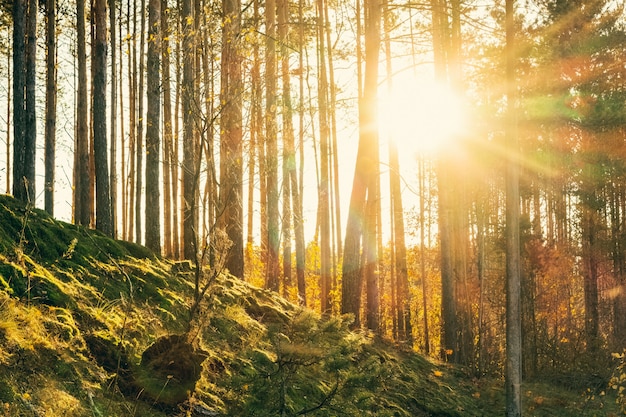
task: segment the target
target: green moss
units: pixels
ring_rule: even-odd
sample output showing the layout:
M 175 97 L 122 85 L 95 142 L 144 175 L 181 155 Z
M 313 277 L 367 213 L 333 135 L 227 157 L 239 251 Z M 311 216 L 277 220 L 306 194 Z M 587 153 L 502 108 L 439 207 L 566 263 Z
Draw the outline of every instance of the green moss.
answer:
M 12 387 L 8 381 L 1 378 L 0 379 L 0 403 L 11 403 L 15 401 L 15 394 Z

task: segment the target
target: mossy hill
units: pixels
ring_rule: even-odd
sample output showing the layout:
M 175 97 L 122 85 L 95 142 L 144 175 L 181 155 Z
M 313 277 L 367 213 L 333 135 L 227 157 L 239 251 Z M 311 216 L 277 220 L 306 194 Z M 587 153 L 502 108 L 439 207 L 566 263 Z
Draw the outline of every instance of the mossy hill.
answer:
M 463 370 L 401 350 L 363 334 L 350 332 L 346 318 L 322 319 L 315 313 L 292 304 L 274 294 L 223 274 L 214 282 L 197 318 L 190 325 L 189 312 L 194 286 L 194 267 L 189 263 L 162 259 L 139 245 L 109 239 L 97 232 L 54 220 L 42 211 L 29 208 L 7 196 L 0 196 L 0 415 L 9 416 L 492 416 L 504 415 L 504 396 L 499 379 L 475 379 Z M 612 415 L 612 400 L 591 391 L 559 388 L 548 384 L 530 384 L 524 387 L 524 402 L 529 415 Z

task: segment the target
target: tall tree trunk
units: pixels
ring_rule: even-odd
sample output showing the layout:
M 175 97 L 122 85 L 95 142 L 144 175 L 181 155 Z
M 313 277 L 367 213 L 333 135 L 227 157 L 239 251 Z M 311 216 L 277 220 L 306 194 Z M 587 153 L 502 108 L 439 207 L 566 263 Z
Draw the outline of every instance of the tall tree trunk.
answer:
M 111 129 L 110 140 L 110 168 L 109 166 L 110 175 L 111 214 L 112 234 L 114 238 L 117 238 L 118 232 L 117 222 L 118 224 L 117 213 L 118 206 L 117 199 L 117 169 L 117 97 L 117 63 L 116 14 L 116 2 L 113 0 L 109 0 L 109 18 L 110 34 L 111 56 L 111 89 L 110 93 L 111 101 L 110 124 Z
M 418 163 L 419 193 L 419 204 L 420 212 L 419 216 L 420 230 L 420 275 L 422 283 L 423 318 L 424 330 L 424 350 L 427 355 L 430 353 L 430 337 L 428 311 L 427 278 L 426 273 L 425 250 L 426 243 L 425 240 L 425 231 L 426 227 L 425 220 L 425 198 L 426 194 L 425 187 L 426 179 L 425 164 L 423 156 L 420 156 Z
M 520 202 L 519 193 L 519 151 L 516 116 L 516 86 L 515 77 L 516 61 L 514 7 L 514 0 L 506 0 L 506 75 L 507 109 L 505 134 L 507 150 L 506 189 L 506 297 L 507 301 L 506 310 L 506 370 L 505 374 L 506 408 L 507 417 L 516 417 L 521 416 L 522 349 L 521 320 L 520 250 L 519 219 Z
M 180 176 L 179 166 L 180 160 L 179 156 L 180 150 L 180 128 L 179 130 L 182 85 L 181 80 L 181 71 L 182 67 L 181 62 L 182 57 L 181 36 L 176 36 L 176 73 L 175 92 L 174 115 L 174 125 L 172 141 L 171 171 L 172 191 L 172 250 L 176 260 L 182 256 L 181 250 L 182 223 L 179 219 L 179 215 L 183 214 L 181 207 L 180 192 L 179 194 Z M 176 33 L 182 33 L 182 19 L 176 19 Z M 181 0 L 176 0 L 176 9 L 181 11 Z
M 26 59 L 25 112 L 24 145 L 24 153 L 23 180 L 21 186 L 24 187 L 24 195 L 26 198 L 21 200 L 34 203 L 36 198 L 35 181 L 35 170 L 36 140 L 37 134 L 36 127 L 37 123 L 36 112 L 36 56 L 37 26 L 38 0 L 28 0 L 26 35 Z
M 137 50 L 136 46 L 137 30 L 137 9 L 136 0 L 132 0 L 132 30 L 131 27 L 131 0 L 128 0 L 128 31 L 129 35 L 128 39 L 129 57 L 128 77 L 129 83 L 129 143 L 128 150 L 129 168 L 127 181 L 128 199 L 128 240 L 138 242 L 139 238 L 135 234 L 135 212 L 137 208 L 135 203 L 136 195 L 135 191 L 136 163 L 135 153 L 137 129 L 136 130 L 137 118 Z
M 325 31 L 326 27 L 325 12 L 327 5 L 323 0 L 317 0 L 318 26 L 318 60 L 319 64 L 318 97 L 320 138 L 319 142 L 320 150 L 320 182 L 318 192 L 320 239 L 320 268 L 321 310 L 322 314 L 331 314 L 331 240 L 330 217 L 330 151 L 329 147 L 330 137 L 328 118 L 328 86 L 326 62 L 327 58 L 327 50 L 331 47 L 326 45 Z
M 163 34 L 161 51 L 161 68 L 163 76 L 162 84 L 163 92 L 163 176 L 164 194 L 163 199 L 164 253 L 166 257 L 173 257 L 172 213 L 173 201 L 176 197 L 172 191 L 172 169 L 171 165 L 175 164 L 172 156 L 173 152 L 172 145 L 173 140 L 172 125 L 171 81 L 170 60 L 170 47 L 169 38 L 170 34 L 169 21 L 170 11 L 168 7 L 167 0 L 162 0 L 161 7 L 161 30 Z
M 26 190 L 24 186 L 24 171 L 26 142 L 25 135 L 25 125 L 26 121 L 25 106 L 25 95 L 26 75 L 24 70 L 26 62 L 26 44 L 25 40 L 26 32 L 25 24 L 26 12 L 26 0 L 15 0 L 13 4 L 13 107 L 14 111 L 13 124 L 14 129 L 13 160 L 13 196 L 23 201 L 27 201 Z
M 248 154 L 248 179 L 247 202 L 247 225 L 246 256 L 247 266 L 253 266 L 252 260 L 254 249 L 254 206 L 255 172 L 258 159 L 259 173 L 259 180 L 262 181 L 263 174 L 260 170 L 261 161 L 259 155 L 262 125 L 261 104 L 262 98 L 262 90 L 260 72 L 259 41 L 256 38 L 252 43 L 252 61 L 250 71 L 250 85 L 251 94 L 250 103 L 250 138 Z M 253 0 L 253 21 L 258 22 L 260 18 L 259 7 L 259 0 Z M 260 238 L 265 239 L 263 231 Z M 264 250 L 261 244 L 261 255 Z M 249 274 L 254 271 L 250 267 Z
M 439 225 L 440 255 L 440 269 L 442 288 L 442 353 L 445 359 L 458 360 L 458 352 L 459 348 L 457 314 L 456 303 L 456 287 L 453 266 L 454 256 L 453 252 L 452 229 L 453 216 L 452 211 L 452 197 L 450 189 L 452 185 L 450 163 L 449 158 L 442 154 L 439 161 L 437 170 Z M 446 56 L 449 46 L 449 34 L 445 0 L 431 0 L 433 36 L 433 44 L 435 64 L 435 76 L 440 82 L 448 79 L 448 66 Z
M 127 174 L 126 155 L 126 149 L 125 110 L 124 81 L 123 73 L 124 69 L 123 65 L 124 61 L 122 28 L 124 27 L 121 22 L 122 10 L 120 4 L 120 18 L 118 28 L 119 42 L 117 42 L 118 46 L 119 60 L 119 74 L 118 78 L 119 82 L 119 102 L 120 142 L 120 170 L 118 178 L 121 179 L 121 210 L 117 213 L 121 212 L 121 239 L 127 239 L 128 228 L 127 205 L 126 181 L 125 180 Z
M 135 205 L 135 220 L 136 242 L 140 244 L 143 242 L 143 232 L 142 215 L 143 181 L 144 169 L 143 164 L 144 142 L 144 120 L 143 116 L 144 112 L 145 64 L 145 35 L 146 31 L 145 27 L 146 15 L 146 0 L 141 0 L 140 13 L 139 53 L 139 79 L 137 97 L 138 97 L 137 104 L 138 108 L 137 113 L 139 116 L 136 122 L 136 129 L 137 131 L 135 143 L 136 170 Z
M 106 11 L 106 0 L 95 0 L 93 12 L 95 23 L 94 49 L 95 48 L 93 67 L 93 121 L 94 155 L 96 187 L 96 228 L 108 236 L 112 236 L 113 228 L 111 217 L 111 203 L 109 185 L 109 172 L 107 152 L 106 100 L 107 40 Z
M 290 56 L 288 31 L 289 5 L 289 0 L 278 0 L 278 38 L 281 48 L 282 110 L 283 132 L 283 157 L 282 166 L 283 176 L 282 180 L 283 190 L 283 210 L 282 214 L 283 224 L 283 263 L 284 291 L 286 296 L 288 287 L 292 285 L 292 223 L 291 218 L 296 206 L 294 196 L 298 196 L 298 190 L 292 190 L 293 185 L 291 180 L 296 171 L 292 101 L 291 94 L 291 83 L 289 63 Z M 298 218 L 294 213 L 293 220 Z
M 266 106 L 265 110 L 267 178 L 267 222 L 268 244 L 266 278 L 266 287 L 274 291 L 279 291 L 279 248 L 280 244 L 279 229 L 279 212 L 278 208 L 279 200 L 278 180 L 277 176 L 278 168 L 278 159 L 276 109 L 277 102 L 276 97 L 277 82 L 276 78 L 276 0 L 266 0 L 266 71 L 265 75 L 266 89 Z
M 398 153 L 398 147 L 393 137 L 389 137 L 389 166 L 392 233 L 391 251 L 393 255 L 392 260 L 395 264 L 391 269 L 395 273 L 396 293 L 397 299 L 396 303 L 397 313 L 393 310 L 393 316 L 397 317 L 398 339 L 406 343 L 411 348 L 413 343 L 410 304 L 411 304 L 407 265 L 403 205 L 401 191 L 399 158 Z M 391 29 L 391 17 L 387 0 L 383 3 L 386 65 L 389 91 L 393 90 L 392 78 L 391 47 L 390 35 Z
M 146 246 L 159 255 L 161 251 L 161 200 L 160 193 L 161 185 L 159 170 L 161 145 L 160 134 L 160 118 L 161 102 L 160 98 L 161 86 L 160 70 L 161 36 L 161 0 L 150 0 L 148 11 L 148 40 L 147 63 L 147 102 L 146 125 L 146 187 L 145 240 Z
M 378 0 L 368 0 L 365 4 L 366 13 L 365 40 L 365 65 L 363 95 L 359 101 L 359 142 L 345 237 L 342 288 L 342 302 L 341 309 L 342 313 L 354 314 L 355 320 L 353 327 L 361 326 L 360 313 L 362 284 L 361 250 L 361 237 L 365 238 L 363 220 L 366 213 L 366 197 L 376 191 L 367 187 L 374 183 L 371 179 L 373 165 L 377 166 L 379 162 L 376 158 L 378 145 L 377 106 L 378 71 L 378 58 L 380 46 L 380 4 Z
M 590 192 L 590 198 L 589 205 L 582 208 L 583 212 L 582 230 L 583 238 L 584 278 L 585 329 L 587 348 L 588 352 L 593 353 L 597 352 L 599 345 L 599 296 L 598 292 L 599 262 L 598 257 L 599 253 L 598 240 L 599 227 L 597 225 L 597 214 L 592 206 L 594 202 L 591 202 L 597 198 L 595 190 Z
M 52 217 L 54 215 L 55 162 L 56 162 L 55 152 L 56 148 L 56 109 L 57 105 L 56 82 L 57 77 L 56 64 L 56 0 L 50 0 L 46 2 L 46 105 L 45 128 L 45 176 L 44 181 L 45 185 L 44 189 L 45 209 Z
M 12 106 L 12 94 L 13 92 L 12 87 L 13 77 L 12 77 L 11 60 L 12 56 L 11 51 L 8 47 L 6 52 L 7 62 L 6 64 L 7 74 L 6 84 L 7 90 L 6 119 L 7 126 L 10 126 L 12 122 L 11 116 Z M 6 183 L 5 194 L 11 194 L 11 166 L 11 129 L 7 127 L 6 142 L 6 172 Z M 11 38 L 7 40 L 7 45 L 11 42 Z
M 91 200 L 89 194 L 90 173 L 89 170 L 89 144 L 88 115 L 86 109 L 88 109 L 87 82 L 87 70 L 86 63 L 87 59 L 86 44 L 85 0 L 76 0 L 77 14 L 76 18 L 77 32 L 77 63 L 78 69 L 77 92 L 77 104 L 75 113 L 77 118 L 76 124 L 75 153 L 76 154 L 74 172 L 75 195 L 74 206 L 75 210 L 74 217 L 75 222 L 80 225 L 89 226 L 90 222 Z
M 195 177 L 196 172 L 195 161 L 196 155 L 194 119 L 194 103 L 195 99 L 194 86 L 195 49 L 194 22 L 195 18 L 191 0 L 182 0 L 183 47 L 183 71 L 182 94 L 183 129 L 183 161 L 182 165 L 183 181 L 182 187 L 183 203 L 183 219 L 182 250 L 184 259 L 195 260 L 198 249 L 196 245 L 196 236 L 198 223 L 197 216 L 197 203 Z
M 235 41 L 239 36 L 241 21 L 241 0 L 223 0 L 222 4 L 224 20 L 222 55 L 221 101 L 223 105 L 221 116 L 221 124 L 222 136 L 221 145 L 220 206 L 222 210 L 223 227 L 232 243 L 232 246 L 227 256 L 225 267 L 236 277 L 243 278 L 244 274 L 243 221 L 243 194 L 242 101 L 243 88 L 242 81 L 241 62 L 242 58 L 239 51 L 240 44 Z

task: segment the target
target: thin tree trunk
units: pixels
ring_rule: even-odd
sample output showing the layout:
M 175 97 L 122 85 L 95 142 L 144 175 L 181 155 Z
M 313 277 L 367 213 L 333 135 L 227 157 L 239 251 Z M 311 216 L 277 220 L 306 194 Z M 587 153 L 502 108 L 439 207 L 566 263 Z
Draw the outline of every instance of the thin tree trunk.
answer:
M 169 35 L 170 37 L 169 21 L 170 11 L 168 7 L 167 0 L 162 0 L 161 7 L 161 28 L 163 35 L 161 53 L 161 68 L 163 76 L 162 84 L 163 92 L 163 174 L 164 195 L 163 198 L 164 253 L 166 257 L 172 257 L 174 253 L 172 241 L 172 209 L 174 197 L 172 190 L 172 168 L 171 166 L 174 162 L 172 156 L 173 152 L 172 145 L 173 138 L 172 129 L 172 120 L 170 54 L 170 50 Z
M 109 169 L 110 175 L 111 215 L 112 231 L 113 238 L 117 238 L 118 233 L 117 220 L 117 210 L 118 206 L 117 199 L 117 184 L 118 180 L 117 173 L 117 83 L 117 61 L 116 16 L 116 2 L 113 0 L 109 0 L 109 20 L 110 32 L 111 62 L 111 89 L 110 93 L 111 101 L 110 124 L 111 129 L 110 142 L 110 165 Z
M 506 58 L 507 116 L 505 134 L 508 154 L 506 176 L 506 294 L 507 298 L 506 319 L 506 370 L 505 374 L 506 408 L 507 417 L 518 417 L 522 415 L 521 400 L 522 366 L 521 360 L 522 352 L 520 285 L 520 259 L 519 208 L 520 204 L 519 193 L 519 170 L 518 166 L 519 152 L 516 117 L 515 72 L 516 64 L 515 43 L 514 0 L 506 0 Z
M 12 121 L 11 117 L 12 99 L 12 84 L 13 80 L 11 62 L 11 52 L 9 48 L 7 48 L 7 88 L 6 125 L 10 126 Z M 10 175 L 12 167 L 11 162 L 11 129 L 7 127 L 6 144 L 6 185 L 5 194 L 11 194 L 11 175 Z M 11 42 L 10 35 L 7 41 L 7 45 Z
M 197 221 L 197 202 L 195 184 L 195 162 L 196 154 L 194 120 L 193 116 L 194 108 L 194 77 L 195 53 L 194 22 L 195 18 L 191 0 L 183 0 L 182 4 L 183 46 L 183 71 L 182 94 L 183 130 L 183 162 L 182 166 L 183 180 L 183 208 L 183 234 L 182 238 L 183 250 L 183 258 L 195 261 L 198 249 L 196 245 Z
M 267 187 L 268 245 L 266 279 L 266 287 L 274 291 L 278 291 L 280 283 L 279 278 L 279 248 L 280 244 L 279 229 L 279 195 L 277 174 L 278 168 L 277 128 L 276 123 L 276 91 L 277 87 L 276 72 L 276 0 L 266 0 L 266 66 L 265 70 L 266 98 L 265 118 L 266 134 Z
M 23 180 L 24 174 L 23 168 L 25 161 L 25 124 L 26 120 L 25 107 L 25 93 L 26 75 L 24 70 L 26 61 L 25 23 L 26 13 L 26 0 L 15 0 L 13 4 L 13 105 L 14 112 L 13 123 L 14 132 L 13 153 L 13 196 L 23 201 L 27 200 Z
M 293 209 L 292 204 L 295 206 L 291 181 L 291 177 L 296 168 L 295 163 L 294 135 L 291 90 L 291 83 L 289 71 L 289 48 L 288 27 L 289 5 L 288 0 L 278 0 L 278 38 L 281 48 L 282 107 L 283 135 L 283 157 L 282 170 L 283 174 L 282 181 L 283 209 L 282 213 L 283 251 L 283 291 L 286 298 L 288 294 L 288 289 L 292 284 L 292 213 Z
M 45 209 L 52 217 L 54 214 L 55 160 L 56 139 L 56 109 L 57 105 L 56 82 L 57 75 L 56 68 L 56 0 L 50 0 L 46 2 L 46 106 L 45 127 L 45 185 L 44 189 Z
M 423 156 L 420 156 L 418 163 L 419 193 L 419 204 L 420 212 L 419 216 L 420 228 L 420 273 L 422 284 L 423 319 L 424 327 L 424 350 L 426 355 L 430 355 L 430 334 L 429 330 L 427 281 L 425 255 L 425 231 L 426 227 L 425 222 L 425 198 L 426 194 L 425 189 L 425 164 Z
M 442 287 L 442 355 L 447 360 L 458 361 L 459 348 L 456 300 L 456 288 L 453 265 L 454 260 L 452 232 L 453 220 L 453 209 L 451 187 L 453 183 L 451 177 L 450 162 L 447 155 L 442 155 L 438 164 L 438 208 L 439 212 L 440 268 Z M 435 75 L 438 80 L 445 81 L 448 77 L 448 64 L 446 60 L 446 52 L 449 48 L 448 20 L 447 18 L 445 0 L 431 0 L 433 28 L 433 44 L 435 64 Z
M 89 226 L 90 222 L 90 209 L 89 186 L 90 181 L 89 162 L 89 140 L 87 111 L 84 110 L 88 108 L 87 101 L 86 36 L 85 19 L 85 0 L 76 0 L 77 13 L 76 17 L 77 37 L 77 65 L 78 69 L 76 115 L 75 154 L 76 154 L 74 172 L 75 183 L 74 216 L 75 222 L 80 225 Z
M 320 271 L 321 305 L 321 314 L 331 314 L 331 254 L 330 250 L 331 242 L 330 217 L 330 169 L 329 164 L 330 156 L 329 141 L 330 132 L 328 121 L 328 86 L 326 60 L 327 56 L 327 50 L 325 34 L 325 9 L 328 5 L 322 0 L 317 0 L 318 26 L 318 47 L 319 61 L 318 99 L 320 131 L 320 183 L 318 192 L 320 239 L 320 257 L 321 267 Z
M 335 83 L 335 77 L 333 51 L 333 47 L 331 43 L 330 32 L 327 24 L 325 31 L 326 37 L 328 64 L 328 87 L 329 97 L 328 110 L 329 132 L 330 137 L 329 150 L 332 160 L 332 168 L 330 176 L 333 179 L 332 198 L 329 194 L 329 200 L 334 204 L 334 218 L 332 218 L 332 232 L 335 236 L 335 243 L 333 246 L 333 260 L 332 264 L 333 276 L 333 289 L 335 288 L 337 280 L 337 264 L 336 259 L 342 259 L 343 255 L 343 250 L 342 245 L 343 241 L 341 227 L 341 208 L 339 178 L 339 165 L 338 161 L 339 157 L 337 142 L 337 124 L 336 115 L 337 89 Z M 329 9 L 326 2 L 325 13 L 325 21 L 329 23 Z M 334 249 L 336 244 L 336 250 Z
M 24 197 L 22 201 L 29 202 L 34 204 L 36 198 L 35 179 L 35 164 L 37 131 L 36 126 L 36 52 L 38 0 L 28 0 L 27 18 L 26 27 L 26 60 L 25 111 L 23 175 L 20 187 L 23 187 Z
M 144 136 L 144 109 L 145 67 L 145 42 L 146 0 L 141 0 L 140 13 L 139 55 L 139 70 L 138 99 L 138 113 L 139 117 L 136 121 L 136 128 L 137 132 L 135 144 L 136 169 L 135 208 L 135 220 L 136 242 L 140 244 L 143 242 L 142 207 L 143 185 L 144 166 L 143 168 Z
M 172 241 L 173 241 L 172 248 L 173 254 L 177 260 L 182 256 L 181 251 L 181 243 L 182 225 L 179 221 L 179 214 L 184 214 L 180 208 L 179 181 L 180 177 L 179 165 L 180 161 L 179 156 L 180 141 L 179 130 L 181 95 L 182 86 L 181 79 L 181 57 L 182 57 L 180 36 L 176 36 L 176 73 L 174 113 L 174 133 L 172 139 L 172 157 L 171 170 L 172 192 L 172 228 L 173 232 Z M 181 19 L 176 20 L 177 33 L 181 33 Z M 177 0 L 176 9 L 181 10 L 180 0 Z
M 161 36 L 161 0 L 150 0 L 148 11 L 148 28 L 147 75 L 147 102 L 146 125 L 146 185 L 145 240 L 146 246 L 157 254 L 161 254 L 161 215 L 160 211 L 161 203 L 160 191 L 161 185 L 159 170 L 161 149 L 160 130 L 160 119 L 161 102 L 160 98 L 161 86 L 160 70 Z
M 126 135 L 124 119 L 125 121 L 125 105 L 123 82 L 123 64 L 124 60 L 122 36 L 122 25 L 121 20 L 122 10 L 120 4 L 120 19 L 118 27 L 119 31 L 119 40 L 118 44 L 119 60 L 119 101 L 120 141 L 120 170 L 119 177 L 121 180 L 121 226 L 122 224 L 121 238 L 128 240 L 128 218 L 126 209 L 128 200 L 126 190 L 126 172 L 127 168 L 126 161 L 126 149 L 125 142 Z
M 257 158 L 259 154 L 257 150 L 260 141 L 262 125 L 261 106 L 262 95 L 261 90 L 260 71 L 259 42 L 255 39 L 252 45 L 252 62 L 250 72 L 251 95 L 250 104 L 250 140 L 248 154 L 248 174 L 247 207 L 247 240 L 246 249 L 247 265 L 252 265 L 252 260 L 254 240 L 254 207 L 255 173 Z M 258 22 L 260 17 L 259 12 L 259 0 L 253 0 L 253 21 Z M 259 177 L 262 181 L 262 173 L 259 171 Z M 261 254 L 264 250 L 261 246 Z M 254 272 L 250 268 L 249 273 Z M 262 232 L 261 234 L 262 239 L 264 239 Z
M 135 212 L 137 208 L 135 201 L 136 197 L 135 188 L 136 185 L 135 178 L 137 174 L 135 153 L 137 132 L 136 128 L 137 122 L 137 50 L 136 46 L 137 28 L 137 10 L 136 0 L 132 0 L 132 31 L 130 26 L 131 18 L 131 2 L 128 0 L 128 33 L 133 35 L 128 37 L 129 57 L 129 66 L 128 70 L 129 88 L 129 107 L 130 111 L 129 118 L 129 146 L 128 155 L 129 159 L 128 188 L 128 239 L 132 241 L 138 242 L 140 238 L 135 235 Z

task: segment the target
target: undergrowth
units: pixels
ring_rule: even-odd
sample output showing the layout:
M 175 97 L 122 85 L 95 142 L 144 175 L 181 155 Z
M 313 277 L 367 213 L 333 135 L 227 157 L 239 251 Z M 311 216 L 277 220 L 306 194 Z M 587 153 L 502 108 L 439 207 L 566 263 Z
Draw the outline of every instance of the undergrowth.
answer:
M 493 378 L 475 379 L 469 371 L 431 360 L 391 345 L 366 333 L 349 331 L 350 316 L 327 318 L 287 302 L 274 293 L 253 286 L 222 273 L 219 265 L 206 268 L 208 275 L 199 281 L 199 269 L 190 263 L 162 259 L 141 246 L 109 239 L 98 232 L 54 220 L 39 210 L 22 205 L 9 197 L 0 195 L 0 416 L 221 416 L 498 416 L 504 413 L 502 381 Z M 196 386 L 184 386 L 186 399 L 174 406 L 159 403 L 165 386 L 181 384 L 173 374 L 150 380 L 152 393 L 135 389 L 131 375 L 150 377 L 140 372 L 143 360 L 165 340 L 177 341 L 186 334 L 195 348 L 187 354 L 203 356 Z M 613 393 L 564 390 L 551 384 L 525 384 L 524 406 L 528 416 L 607 416 L 618 411 Z

